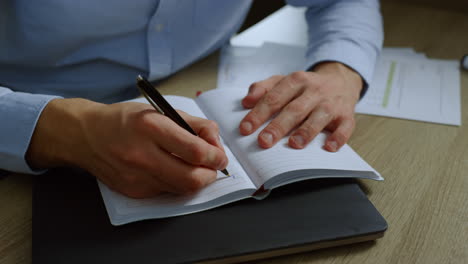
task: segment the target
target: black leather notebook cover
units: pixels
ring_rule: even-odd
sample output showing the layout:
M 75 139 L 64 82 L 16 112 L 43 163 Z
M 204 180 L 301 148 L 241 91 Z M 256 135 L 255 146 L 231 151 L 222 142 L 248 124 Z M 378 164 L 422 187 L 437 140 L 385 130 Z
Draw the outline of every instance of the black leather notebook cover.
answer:
M 311 180 L 288 185 L 275 189 L 265 200 L 248 199 L 203 212 L 183 216 L 154 220 L 147 220 L 116 227 L 110 224 L 96 181 L 93 177 L 75 170 L 59 169 L 36 177 L 34 186 L 33 203 L 33 248 L 32 255 L 34 264 L 77 263 L 190 263 L 204 261 L 217 263 L 249 260 L 375 239 L 382 236 L 387 227 L 387 223 L 368 199 L 354 180 L 336 179 Z

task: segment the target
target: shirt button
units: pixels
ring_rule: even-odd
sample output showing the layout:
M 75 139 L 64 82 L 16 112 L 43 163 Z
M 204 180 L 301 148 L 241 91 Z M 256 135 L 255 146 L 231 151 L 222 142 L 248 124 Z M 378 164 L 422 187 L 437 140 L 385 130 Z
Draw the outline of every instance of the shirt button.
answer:
M 156 24 L 155 26 L 155 30 L 156 32 L 160 32 L 164 29 L 164 25 L 162 24 Z

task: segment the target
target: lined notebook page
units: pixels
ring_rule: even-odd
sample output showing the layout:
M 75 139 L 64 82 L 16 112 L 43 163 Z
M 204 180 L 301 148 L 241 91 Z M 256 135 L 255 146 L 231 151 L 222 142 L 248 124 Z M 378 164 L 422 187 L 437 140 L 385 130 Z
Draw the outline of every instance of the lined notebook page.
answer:
M 230 178 L 218 171 L 218 180 L 193 195 L 178 195 L 166 193 L 147 199 L 133 199 L 111 190 L 107 186 L 100 182 L 98 182 L 105 205 L 112 224 L 119 225 L 144 219 L 161 218 L 186 214 L 209 209 L 231 202 L 249 197 L 255 191 L 255 187 L 238 163 L 230 163 L 227 169 L 231 174 Z
M 120 224 L 141 219 L 164 217 L 177 215 L 199 211 L 206 208 L 198 207 L 195 209 L 189 209 L 189 207 L 202 204 L 216 199 L 220 200 L 215 204 L 211 204 L 211 207 L 218 206 L 227 202 L 219 199 L 231 193 L 243 190 L 248 190 L 249 195 L 254 192 L 255 187 L 230 150 L 224 145 L 229 161 L 227 169 L 230 173 L 232 177 L 227 177 L 222 173 L 218 171 L 218 180 L 193 195 L 184 195 L 162 194 L 150 199 L 133 199 L 120 194 L 109 189 L 105 184 L 98 183 L 109 215 L 113 224 Z M 195 116 L 206 118 L 192 99 L 172 96 L 165 97 L 174 108 L 182 110 Z M 147 101 L 143 98 L 132 101 L 147 103 Z M 231 201 L 247 197 L 230 197 Z M 188 208 L 186 211 L 182 208 Z
M 273 147 L 269 149 L 263 149 L 258 147 L 257 140 L 258 134 L 264 126 L 251 135 L 247 136 L 240 135 L 238 128 L 241 119 L 249 112 L 241 106 L 241 99 L 245 96 L 246 91 L 239 89 L 219 89 L 203 93 L 200 97 L 196 99 L 203 111 L 210 119 L 216 120 L 219 124 L 222 135 L 229 146 L 252 180 L 258 188 L 271 178 L 277 175 L 292 171 L 296 171 L 310 169 L 321 171 L 323 177 L 366 177 L 378 180 L 382 179 L 380 175 L 347 145 L 343 146 L 338 152 L 333 153 L 326 151 L 322 148 L 326 135 L 321 134 L 305 148 L 300 150 L 290 148 L 287 144 L 287 138 L 284 138 Z M 321 170 L 327 170 L 325 173 Z M 322 175 L 316 175 L 317 178 Z

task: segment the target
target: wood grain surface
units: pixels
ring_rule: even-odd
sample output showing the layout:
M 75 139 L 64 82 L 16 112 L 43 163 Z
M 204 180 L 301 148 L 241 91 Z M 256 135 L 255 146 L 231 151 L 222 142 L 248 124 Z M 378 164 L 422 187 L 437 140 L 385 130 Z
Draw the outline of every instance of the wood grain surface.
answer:
M 366 115 L 357 115 L 357 127 L 349 144 L 369 163 L 385 177 L 385 182 L 359 181 L 369 198 L 389 223 L 389 228 L 384 237 L 376 241 L 257 261 L 251 263 L 416 263 L 468 263 L 468 71 L 461 72 L 462 126 L 458 127 Z M 455 3 L 446 7 L 436 1 L 411 1 L 383 1 L 382 8 L 385 23 L 385 46 L 413 47 L 418 51 L 426 53 L 430 58 L 459 59 L 468 51 L 468 5 L 460 1 L 447 1 Z M 12 175 L 0 181 L 0 263 L 31 263 L 31 207 L 32 175 Z M 163 93 L 195 97 L 196 92 L 216 88 L 217 52 L 163 81 L 160 85 Z

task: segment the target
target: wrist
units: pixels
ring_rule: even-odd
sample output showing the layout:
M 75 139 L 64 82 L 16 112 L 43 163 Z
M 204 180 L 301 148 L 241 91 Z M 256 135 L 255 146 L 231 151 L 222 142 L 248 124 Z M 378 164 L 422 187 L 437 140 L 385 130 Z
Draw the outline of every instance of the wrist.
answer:
M 44 169 L 62 166 L 76 165 L 77 155 L 85 151 L 86 146 L 85 142 L 83 124 L 84 117 L 94 110 L 100 104 L 84 99 L 54 99 L 47 104 L 40 116 L 33 133 L 26 156 L 26 160 L 31 167 L 39 169 Z

